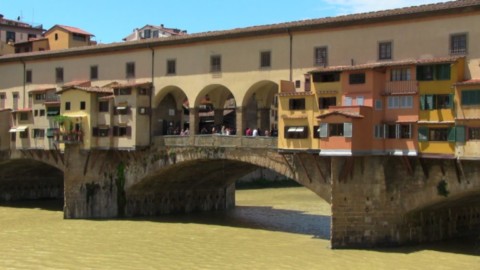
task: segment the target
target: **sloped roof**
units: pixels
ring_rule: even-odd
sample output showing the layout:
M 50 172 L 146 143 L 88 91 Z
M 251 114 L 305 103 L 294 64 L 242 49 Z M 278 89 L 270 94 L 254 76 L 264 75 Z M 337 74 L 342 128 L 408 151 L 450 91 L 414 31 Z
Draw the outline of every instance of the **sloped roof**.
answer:
M 356 119 L 364 118 L 364 116 L 358 113 L 345 111 L 340 111 L 334 110 L 336 111 L 331 111 L 320 115 L 316 117 L 318 120 L 329 117 L 329 116 L 338 115 L 344 116 L 348 118 L 358 118 Z
M 79 90 L 91 93 L 96 93 L 113 94 L 113 89 L 111 88 L 93 87 L 72 86 L 71 87 L 67 87 L 62 89 L 62 90 L 57 91 L 57 94 L 61 94 L 67 91 L 72 90 Z
M 45 35 L 56 28 L 61 28 L 69 32 L 74 33 L 81 34 L 89 36 L 94 36 L 94 35 L 86 31 L 76 27 L 61 25 L 57 24 L 55 25 L 45 32 Z
M 473 80 L 469 80 L 455 83 L 454 85 L 462 86 L 465 85 L 480 85 L 480 79 L 471 79 Z
M 47 57 L 77 55 L 127 49 L 151 48 L 157 46 L 165 46 L 194 43 L 203 41 L 220 40 L 244 37 L 250 37 L 302 31 L 306 31 L 324 29 L 332 29 L 350 26 L 358 26 L 379 23 L 383 23 L 395 21 L 410 20 L 447 15 L 456 15 L 480 11 L 480 0 L 460 0 L 441 3 L 424 5 L 381 11 L 315 19 L 305 20 L 275 24 L 238 28 L 228 30 L 212 31 L 200 33 L 184 35 L 177 35 L 160 39 L 145 39 L 134 41 L 113 43 L 79 47 L 61 50 L 35 52 L 7 55 L 0 57 L 0 62 L 15 61 L 22 59 L 26 60 Z

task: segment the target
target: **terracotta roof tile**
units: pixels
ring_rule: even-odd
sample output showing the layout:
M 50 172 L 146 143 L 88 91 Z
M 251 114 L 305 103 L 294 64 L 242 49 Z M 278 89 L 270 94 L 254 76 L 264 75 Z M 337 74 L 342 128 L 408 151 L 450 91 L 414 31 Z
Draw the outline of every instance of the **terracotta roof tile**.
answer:
M 480 85 L 480 79 L 472 79 L 470 80 L 464 81 L 462 82 L 458 82 L 453 85 L 460 85 L 458 86 L 467 85 Z
M 56 88 L 55 86 L 51 85 L 40 85 L 35 88 L 35 89 L 28 91 L 29 93 L 44 92 L 48 91 L 49 90 L 55 90 Z
M 90 87 L 74 86 L 70 86 L 72 87 L 64 88 L 58 92 L 57 90 L 57 94 L 60 94 L 67 91 L 72 90 L 79 90 L 92 93 L 98 93 L 113 94 L 113 89 L 111 88 L 92 87 Z
M 310 96 L 314 95 L 314 93 L 310 91 L 303 91 L 301 92 L 284 92 L 278 93 L 278 96 L 283 96 L 281 97 L 288 96 Z
M 52 30 L 57 27 L 64 29 L 72 33 L 82 34 L 85 35 L 90 36 L 94 36 L 94 35 L 81 29 L 80 28 L 63 25 L 56 24 L 58 25 L 54 25 L 53 27 L 46 31 L 47 32 L 51 31 Z
M 295 31 L 307 31 L 317 29 L 330 29 L 354 25 L 362 25 L 374 23 L 383 23 L 387 21 L 392 21 L 409 20 L 426 17 L 433 16 L 457 14 L 463 12 L 472 12 L 480 10 L 480 0 L 460 0 L 441 3 L 424 5 L 395 9 L 381 11 L 315 19 L 249 27 L 218 31 L 214 31 L 185 35 L 179 35 L 157 39 L 147 39 L 125 42 L 121 42 L 91 46 L 78 47 L 62 50 L 33 52 L 20 54 L 7 55 L 0 57 L 0 61 L 13 61 L 19 58 L 33 58 L 84 54 L 115 50 L 126 49 L 149 48 L 159 46 L 166 46 L 204 41 L 228 39 L 238 37 L 244 37 L 285 33 Z
M 138 87 L 146 86 L 150 86 L 153 84 L 150 82 L 131 82 L 124 84 L 116 83 L 112 83 L 109 87 L 116 89 L 119 88 Z
M 87 87 L 91 86 L 91 81 L 87 80 L 75 80 L 66 83 L 62 85 L 62 88 L 67 88 L 72 86 L 76 86 Z
M 359 114 L 359 113 L 344 111 L 338 111 L 334 110 L 336 111 L 331 111 L 320 115 L 318 116 L 317 117 L 318 120 L 334 115 L 341 115 L 350 118 L 364 118 L 364 116 Z

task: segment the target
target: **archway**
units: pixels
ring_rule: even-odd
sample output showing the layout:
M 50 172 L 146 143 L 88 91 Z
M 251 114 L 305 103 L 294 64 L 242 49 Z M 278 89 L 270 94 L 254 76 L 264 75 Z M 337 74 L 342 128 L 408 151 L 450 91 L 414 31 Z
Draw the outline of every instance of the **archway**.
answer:
M 198 123 L 195 129 L 195 133 L 206 134 L 218 133 L 225 135 L 232 135 L 236 134 L 236 101 L 231 91 L 227 87 L 217 84 L 207 86 L 200 91 L 195 101 L 194 106 L 196 113 L 196 118 Z
M 175 86 L 167 86 L 160 90 L 156 95 L 154 99 L 152 118 L 153 136 L 174 135 L 180 134 L 181 130 L 188 128 L 189 122 L 188 100 L 186 95 L 183 90 Z
M 277 125 L 277 112 L 276 95 L 278 92 L 278 84 L 271 81 L 260 81 L 251 86 L 246 93 L 242 105 L 244 109 L 244 114 L 243 118 L 245 128 L 258 129 L 259 131 L 259 135 L 276 135 Z
M 63 198 L 64 192 L 63 172 L 56 168 L 38 161 L 27 159 L 15 159 L 13 160 L 9 160 L 0 164 L 0 202 L 11 201 L 46 199 L 58 199 Z

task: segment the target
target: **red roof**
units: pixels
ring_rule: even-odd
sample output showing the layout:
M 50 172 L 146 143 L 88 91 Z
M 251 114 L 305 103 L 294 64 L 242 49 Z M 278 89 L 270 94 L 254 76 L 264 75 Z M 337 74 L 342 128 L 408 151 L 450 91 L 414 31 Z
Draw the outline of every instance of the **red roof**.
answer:
M 92 93 L 98 93 L 113 94 L 113 92 L 112 88 L 93 87 L 92 87 L 73 86 L 66 88 L 64 88 L 58 92 L 57 90 L 57 94 L 60 94 L 67 91 L 72 90 L 79 90 Z
M 364 116 L 354 112 L 342 111 L 330 111 L 332 112 L 325 113 L 321 115 L 317 116 L 317 119 L 322 119 L 328 117 L 332 115 L 341 115 L 350 118 L 364 118 Z
M 472 80 L 462 81 L 464 82 L 458 82 L 454 84 L 456 85 L 479 85 L 480 83 L 480 79 L 470 79 Z
M 68 82 L 63 85 L 62 84 L 62 88 L 67 88 L 72 86 L 76 86 L 87 87 L 91 86 L 91 81 L 87 80 L 76 80 Z
M 51 31 L 57 27 L 61 28 L 69 32 L 74 33 L 81 34 L 89 36 L 94 36 L 94 35 L 79 28 L 69 26 L 61 25 L 57 25 L 59 24 L 55 25 L 47 31 L 46 30 L 45 34 Z
M 56 88 L 55 86 L 47 85 L 42 85 L 38 86 L 38 87 L 34 89 L 29 91 L 29 93 L 41 92 L 45 92 L 49 90 L 55 90 Z
M 151 82 L 132 82 L 124 84 L 114 83 L 110 84 L 109 87 L 111 87 L 115 89 L 122 88 L 135 87 L 150 86 L 151 84 Z

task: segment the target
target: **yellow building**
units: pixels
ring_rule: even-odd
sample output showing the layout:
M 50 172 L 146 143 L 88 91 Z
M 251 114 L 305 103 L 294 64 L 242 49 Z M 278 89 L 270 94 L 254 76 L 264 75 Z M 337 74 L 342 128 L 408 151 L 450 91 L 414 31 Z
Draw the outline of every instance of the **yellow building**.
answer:
M 463 80 L 464 74 L 464 57 L 449 57 L 420 61 L 417 64 L 417 77 L 420 100 L 420 108 L 418 124 L 418 131 L 419 151 L 421 155 L 426 156 L 437 155 L 447 157 L 453 157 L 455 153 L 455 143 L 457 140 L 455 122 L 455 105 L 454 107 L 455 92 L 453 86 L 456 83 Z
M 45 38 L 47 38 L 50 50 L 54 50 L 71 48 L 83 46 L 87 46 L 96 44 L 90 40 L 94 35 L 83 30 L 75 27 L 60 25 L 55 25 L 44 33 Z
M 455 84 L 455 97 L 456 119 L 455 119 L 457 130 L 456 156 L 461 159 L 480 159 L 480 80 L 469 80 L 467 81 L 463 81 Z

